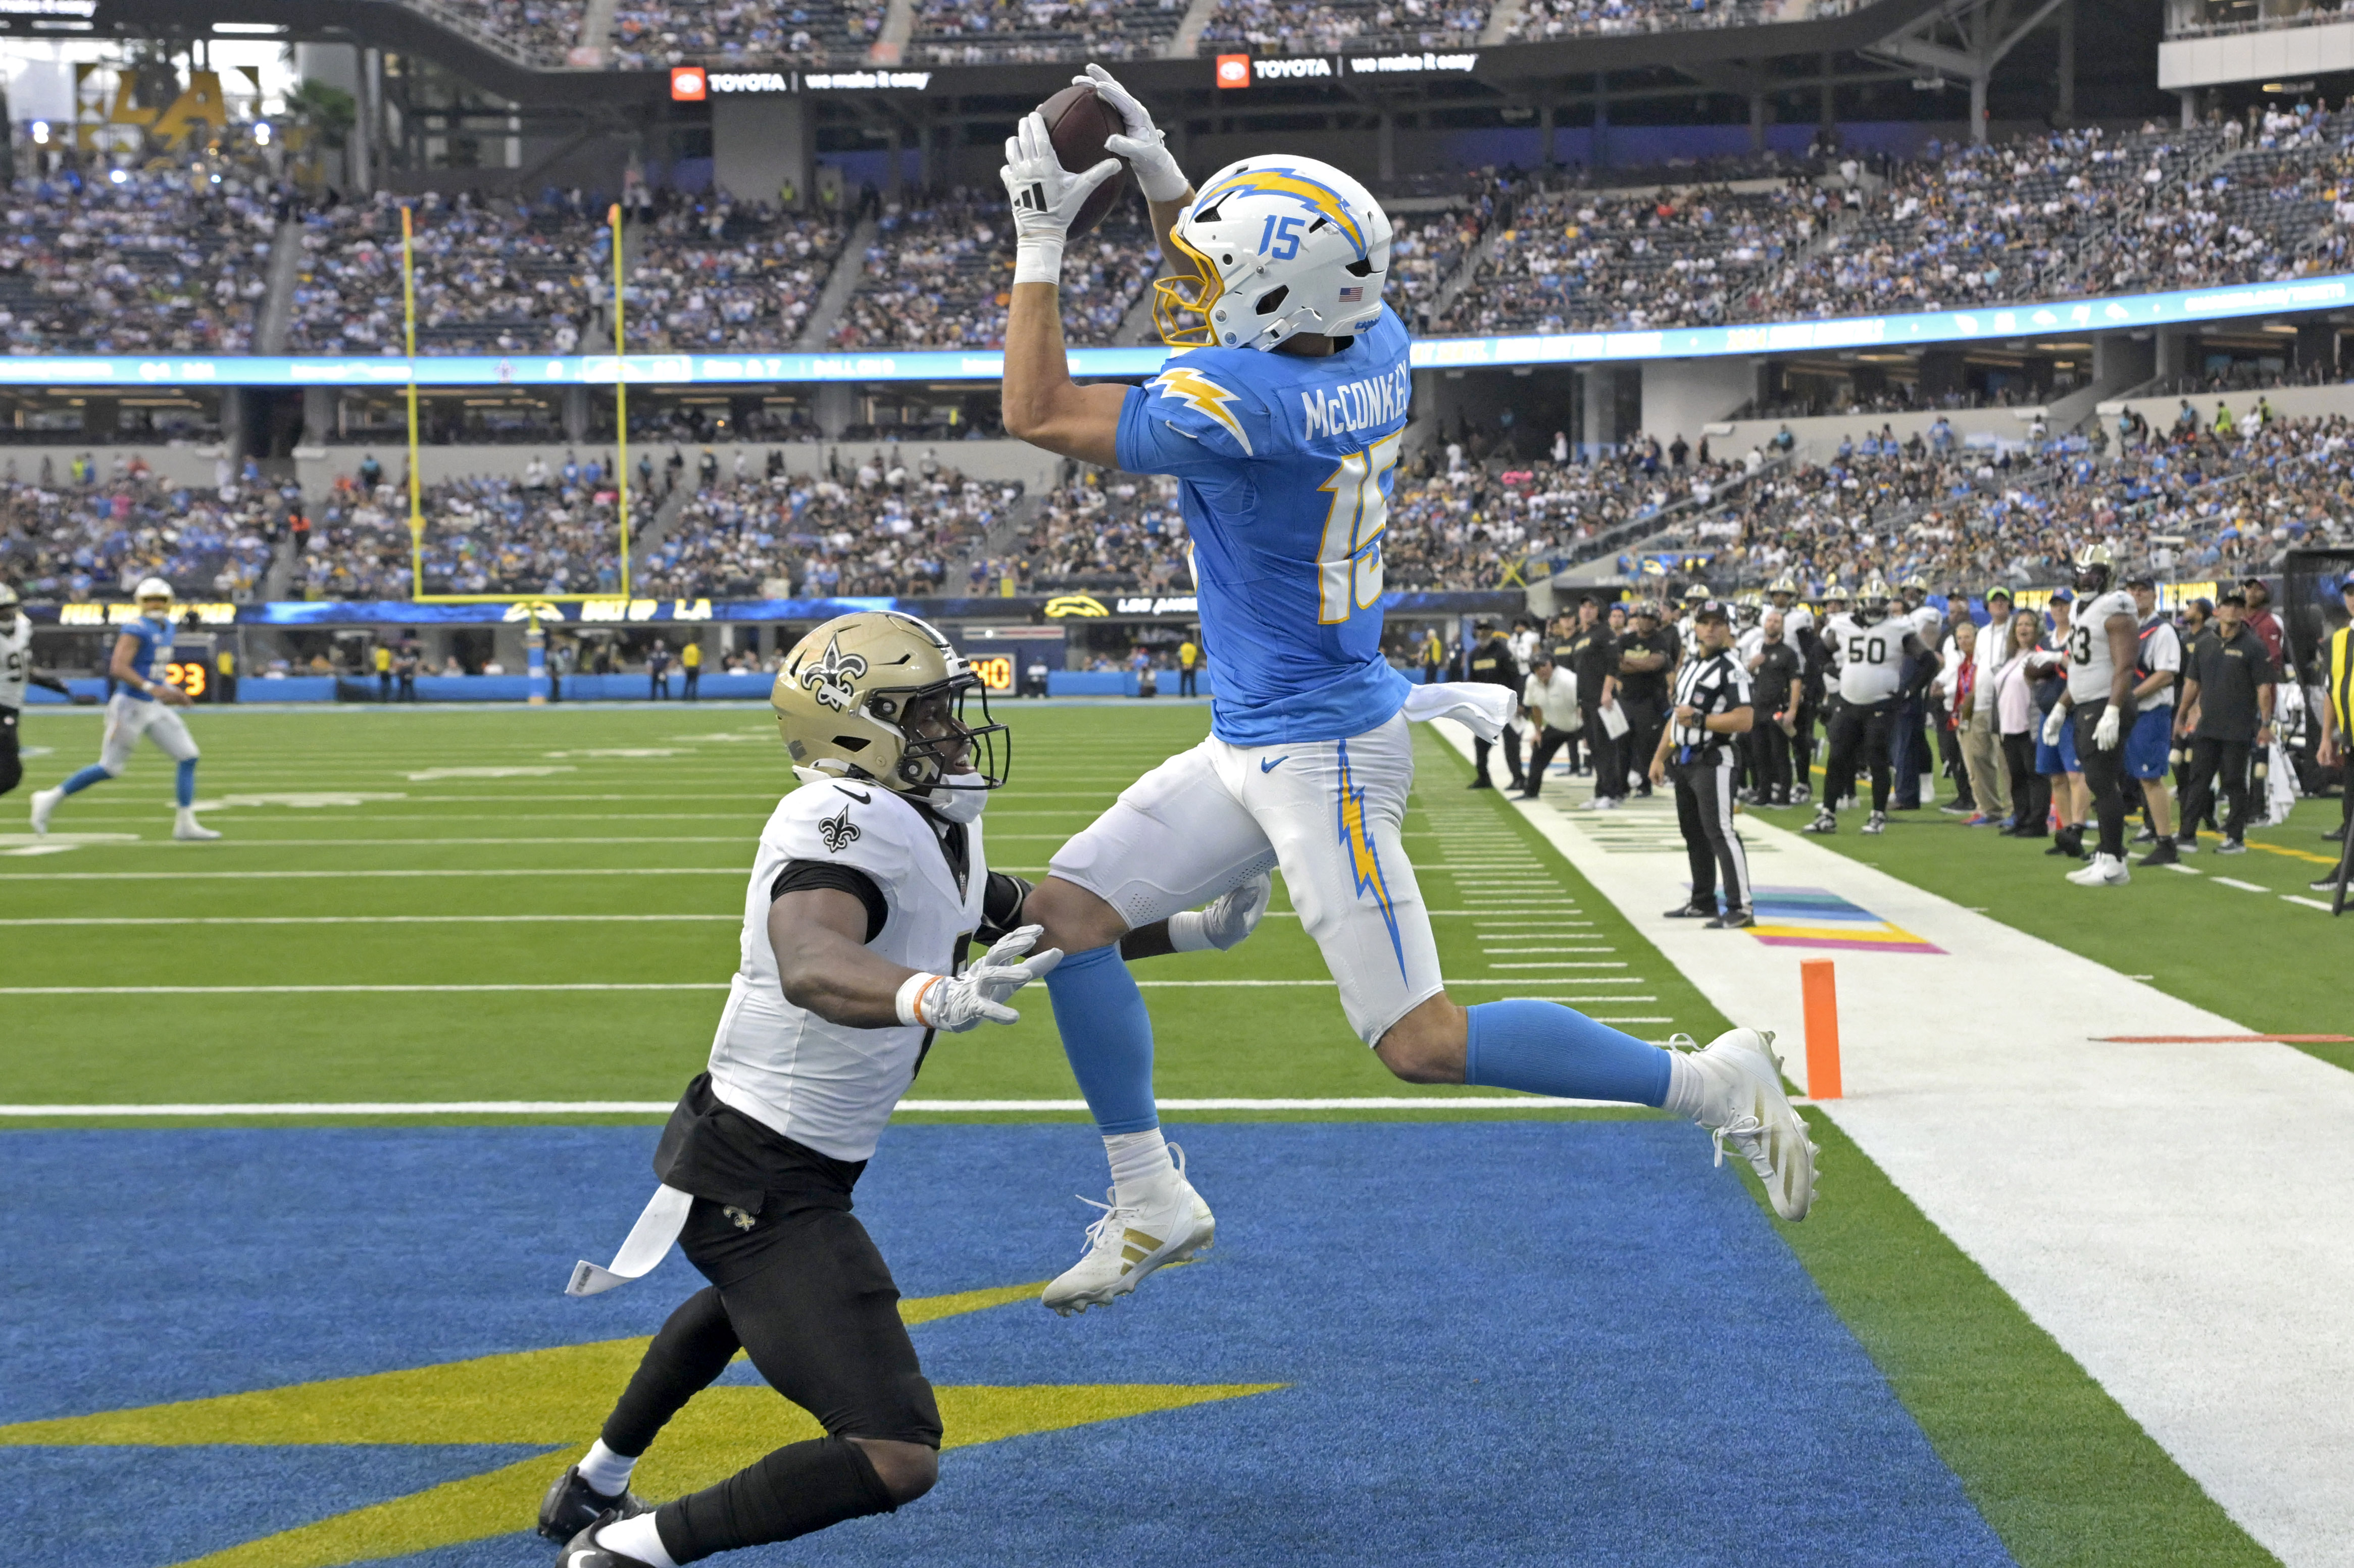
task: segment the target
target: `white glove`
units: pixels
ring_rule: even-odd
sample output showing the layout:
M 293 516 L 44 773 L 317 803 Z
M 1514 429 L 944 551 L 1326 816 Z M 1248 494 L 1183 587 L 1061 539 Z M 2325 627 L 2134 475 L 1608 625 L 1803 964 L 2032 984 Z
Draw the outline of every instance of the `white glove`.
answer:
M 1016 1022 L 1021 1015 L 1003 1001 L 1028 982 L 1050 972 L 1063 958 L 1060 949 L 1050 948 L 1022 960 L 1044 931 L 1042 926 L 1029 925 L 1010 932 L 955 978 L 921 972 L 909 976 L 897 991 L 896 1005 L 900 1023 L 960 1033 L 985 1020 L 1002 1023 Z
M 2115 748 L 2119 740 L 2121 719 L 2119 707 L 2113 703 L 2105 706 L 2095 725 L 2094 741 L 2097 747 L 2105 751 Z
M 1102 98 L 1121 115 L 1127 128 L 1125 134 L 1115 134 L 1106 139 L 1107 150 L 1126 159 L 1147 202 L 1172 202 L 1182 196 L 1189 184 L 1166 145 L 1165 137 L 1142 104 L 1099 65 L 1089 64 L 1085 74 L 1073 78 L 1074 85 L 1092 86 Z
M 1042 117 L 1034 111 L 1021 121 L 1016 134 L 1006 142 L 1006 164 L 1000 171 L 1011 201 L 1017 244 L 1013 282 L 1058 282 L 1062 254 L 1070 226 L 1090 195 L 1121 168 L 1119 159 L 1108 157 L 1086 172 L 1075 175 L 1061 168 Z
M 1179 952 L 1229 949 L 1251 935 L 1271 902 L 1271 874 L 1262 872 L 1251 880 L 1229 891 L 1204 910 L 1180 912 L 1168 921 L 1172 948 Z
M 2041 729 L 2041 741 L 2045 746 L 2057 747 L 2066 720 L 2066 709 L 2056 705 L 2044 720 Z

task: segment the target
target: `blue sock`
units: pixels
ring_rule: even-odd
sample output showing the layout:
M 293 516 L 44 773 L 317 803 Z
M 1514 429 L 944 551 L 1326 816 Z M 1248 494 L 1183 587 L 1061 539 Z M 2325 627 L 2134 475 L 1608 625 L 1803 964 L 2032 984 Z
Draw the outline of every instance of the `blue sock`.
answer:
M 176 803 L 183 808 L 192 806 L 196 797 L 196 759 L 191 758 L 178 762 L 175 783 Z
M 1619 1101 L 1658 1107 L 1664 1103 L 1670 1080 L 1669 1053 L 1558 1004 L 1531 1000 L 1507 1000 L 1469 1007 L 1466 1083 L 1562 1097 Z
M 72 795 L 112 776 L 102 767 L 98 765 L 90 765 L 76 772 L 64 781 L 61 788 L 65 795 Z
M 1066 957 L 1044 980 L 1069 1065 L 1102 1134 L 1140 1133 L 1159 1126 L 1152 1087 L 1153 1044 L 1150 1013 L 1116 944 Z

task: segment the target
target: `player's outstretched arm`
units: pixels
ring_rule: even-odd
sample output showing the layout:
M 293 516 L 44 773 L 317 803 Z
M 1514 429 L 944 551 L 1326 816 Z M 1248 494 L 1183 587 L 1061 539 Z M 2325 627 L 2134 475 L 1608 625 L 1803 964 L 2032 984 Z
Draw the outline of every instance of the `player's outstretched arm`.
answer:
M 834 1023 L 861 1029 L 915 1024 L 951 1033 L 970 1029 L 981 1022 L 1013 1022 L 1020 1015 L 1003 1001 L 1021 987 L 1050 971 L 1062 957 L 1055 948 L 1031 955 L 1041 928 L 1033 925 L 1008 934 L 956 976 L 939 975 L 893 963 L 864 946 L 868 919 L 866 906 L 854 894 L 828 886 L 788 892 L 771 905 L 768 928 L 785 1000 Z
M 1166 144 L 1165 135 L 1141 103 L 1101 66 L 1090 64 L 1084 74 L 1073 79 L 1075 85 L 1089 86 L 1121 116 L 1126 131 L 1105 139 L 1108 150 L 1126 160 L 1148 205 L 1157 244 L 1173 271 L 1189 271 L 1194 263 L 1172 244 L 1170 238 L 1176 221 L 1192 201 L 1195 194 Z
M 1006 432 L 1047 450 L 1105 466 L 1116 466 L 1117 431 L 1128 388 L 1121 385 L 1080 386 L 1071 380 L 1059 312 L 1059 270 L 1070 225 L 1094 189 L 1119 171 L 1119 161 L 1110 157 L 1076 176 L 1061 168 L 1041 116 L 1032 113 L 1006 144 L 1007 161 L 1001 173 L 1011 200 L 1017 243 L 1014 277 L 1007 323 L 1002 402 Z

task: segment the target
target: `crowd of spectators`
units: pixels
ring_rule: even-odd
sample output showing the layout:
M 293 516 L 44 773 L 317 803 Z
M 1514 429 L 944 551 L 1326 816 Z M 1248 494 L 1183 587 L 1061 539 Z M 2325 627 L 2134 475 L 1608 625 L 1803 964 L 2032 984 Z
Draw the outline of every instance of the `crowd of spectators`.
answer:
M 2269 567 L 2285 549 L 2344 538 L 2354 529 L 2354 429 L 2343 417 L 2306 420 L 2278 418 L 2262 407 L 2244 422 L 2224 413 L 2210 423 L 2186 399 L 2175 421 L 2155 426 L 2130 413 L 2089 437 L 2045 438 L 1998 448 L 1965 446 L 1944 423 L 1902 440 L 1884 429 L 1842 444 L 1832 460 L 1762 472 L 1734 503 L 1694 514 L 1649 546 L 1712 551 L 1709 573 L 1719 587 L 1758 586 L 1787 572 L 1811 589 L 1836 580 L 1852 587 L 1870 573 L 2024 587 L 2065 580 L 2073 550 L 2093 538 L 2108 542 L 2121 562 L 2172 577 L 2226 576 Z
M 860 64 L 881 32 L 887 7 L 886 0 L 719 0 L 715 4 L 691 4 L 684 0 L 622 0 L 615 10 L 611 43 L 611 61 L 625 70 L 658 69 L 695 62 L 723 69 L 788 66 L 825 67 Z
M 426 525 L 422 545 L 424 588 L 427 593 L 554 593 L 619 592 L 620 544 L 615 479 L 594 459 L 553 474 L 538 464 L 523 477 L 476 475 L 427 485 L 421 501 Z M 312 598 L 367 599 L 411 598 L 412 558 L 405 482 L 379 473 L 339 476 L 323 504 L 295 564 L 296 578 Z M 632 528 L 642 532 L 652 521 L 655 498 L 640 493 L 631 494 Z
M 638 229 L 625 300 L 631 348 L 775 352 L 794 346 L 843 243 L 844 225 L 837 217 L 794 215 L 721 197 L 695 207 L 678 206 Z
M 250 599 L 269 567 L 283 503 L 260 488 L 197 489 L 164 483 L 139 458 L 116 455 L 107 473 L 88 455 L 75 459 L 62 477 L 46 457 L 37 478 L 22 479 L 12 459 L 0 483 L 0 580 L 9 581 L 27 598 L 71 600 L 126 596 L 140 578 L 159 575 L 190 599 Z
M 1022 487 L 969 478 L 927 451 L 912 464 L 896 447 L 818 476 L 782 473 L 707 480 L 684 505 L 667 535 L 632 573 L 636 590 L 664 598 L 737 597 L 928 596 L 943 593 L 953 564 L 978 546 L 1004 511 L 1021 499 Z
M 260 172 L 221 158 L 190 154 L 138 169 L 80 172 L 70 168 L 18 186 L 6 196 L 7 228 L 0 237 L 0 339 L 13 354 L 241 353 L 249 349 L 259 302 L 265 296 L 276 197 Z
M 462 193 L 451 199 L 430 192 L 412 205 L 414 274 L 419 353 L 575 352 L 594 332 L 610 295 L 610 230 L 562 207 L 514 207 Z M 382 192 L 374 200 L 313 211 L 304 219 L 302 266 L 292 294 L 290 346 L 296 353 L 403 353 L 404 318 L 400 203 Z
M 1012 281 L 1013 246 L 1002 191 L 957 191 L 911 206 L 887 205 L 863 261 L 864 275 L 832 337 L 836 347 L 983 348 L 1002 346 Z M 1072 345 L 1109 345 L 1159 268 L 1158 251 L 1140 204 L 1130 203 L 1115 212 L 1096 231 L 1070 242 L 1063 260 L 1061 307 L 1066 340 Z
M 1015 544 L 1013 568 L 1027 593 L 1099 590 L 1184 591 L 1191 584 L 1185 526 L 1179 510 L 1176 481 L 1164 476 L 1140 476 L 1086 468 L 1045 495 L 1025 535 Z
M 1782 0 L 1525 0 L 1507 36 L 1510 42 L 1539 42 L 1559 38 L 1755 26 L 1777 20 Z M 1829 7 L 1816 5 L 1811 14 L 1819 15 Z
M 1204 50 L 1245 45 L 1263 54 L 1374 53 L 1394 49 L 1466 48 L 1475 44 L 1486 24 L 1490 6 L 1479 0 L 1324 0 L 1310 5 L 1286 5 L 1280 0 L 1222 0 L 1200 35 Z
M 1065 59 L 1107 61 L 1159 57 L 1182 20 L 1186 7 L 1182 0 L 917 0 L 910 47 L 912 58 L 925 63 L 945 65 Z

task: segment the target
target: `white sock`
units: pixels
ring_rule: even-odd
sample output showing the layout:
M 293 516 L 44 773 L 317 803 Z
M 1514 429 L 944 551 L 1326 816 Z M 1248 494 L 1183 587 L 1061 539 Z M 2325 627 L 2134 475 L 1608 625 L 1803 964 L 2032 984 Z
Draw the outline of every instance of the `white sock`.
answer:
M 580 1460 L 578 1467 L 581 1478 L 601 1497 L 615 1497 L 626 1490 L 637 1459 L 632 1457 L 620 1455 L 609 1448 L 599 1438 Z
M 1118 1202 L 1125 1202 L 1158 1191 L 1175 1172 L 1162 1132 L 1158 1128 L 1141 1132 L 1104 1137 Z
M 655 1514 L 650 1511 L 607 1526 L 598 1531 L 594 1538 L 596 1544 L 655 1568 L 680 1568 L 663 1546 L 655 1523 Z
M 1670 1054 L 1670 1085 L 1661 1107 L 1678 1116 L 1697 1120 L 1707 1107 L 1710 1085 L 1707 1075 L 1695 1063 L 1691 1054 L 1672 1050 Z

